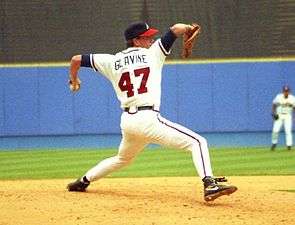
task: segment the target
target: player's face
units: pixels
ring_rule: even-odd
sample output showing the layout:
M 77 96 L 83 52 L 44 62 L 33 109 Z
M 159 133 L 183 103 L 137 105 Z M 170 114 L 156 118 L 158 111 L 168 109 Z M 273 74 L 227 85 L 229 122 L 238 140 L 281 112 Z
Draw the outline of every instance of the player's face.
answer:
M 137 37 L 134 42 L 135 46 L 138 47 L 147 48 L 147 49 L 151 47 L 151 46 L 154 42 L 154 38 L 152 37 Z
M 283 93 L 285 98 L 287 98 L 289 94 L 289 91 L 284 90 Z

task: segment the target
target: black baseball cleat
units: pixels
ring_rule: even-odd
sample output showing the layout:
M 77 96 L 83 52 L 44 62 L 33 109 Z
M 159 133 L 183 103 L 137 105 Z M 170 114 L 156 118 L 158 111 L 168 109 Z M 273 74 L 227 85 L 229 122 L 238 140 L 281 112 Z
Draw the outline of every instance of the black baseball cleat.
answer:
M 90 182 L 87 182 L 81 181 L 80 177 L 79 179 L 78 179 L 74 182 L 68 184 L 67 187 L 68 191 L 73 192 L 85 192 L 87 187 L 89 186 Z
M 205 177 L 201 180 L 204 182 L 204 200 L 207 201 L 212 201 L 221 196 L 225 195 L 229 195 L 237 191 L 237 187 L 232 185 L 222 184 L 218 184 L 218 182 L 225 182 L 228 180 L 224 178 L 226 177 L 215 178 L 213 177 Z
M 271 149 L 271 151 L 274 151 L 276 147 L 276 144 L 272 144 Z

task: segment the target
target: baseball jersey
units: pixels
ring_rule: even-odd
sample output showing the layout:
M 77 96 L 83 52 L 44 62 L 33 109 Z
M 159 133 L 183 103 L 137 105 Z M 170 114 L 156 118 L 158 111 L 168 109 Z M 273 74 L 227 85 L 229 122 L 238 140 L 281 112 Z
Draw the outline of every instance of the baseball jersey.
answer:
M 292 95 L 290 93 L 286 99 L 283 93 L 281 93 L 277 95 L 273 101 L 273 104 L 277 105 L 276 112 L 279 114 L 288 114 L 292 115 L 293 108 L 295 107 L 295 97 Z
M 118 98 L 121 103 L 121 108 L 129 107 L 150 106 L 160 107 L 161 95 L 161 83 L 162 69 L 166 56 L 171 52 L 164 49 L 160 39 L 157 39 L 149 49 L 137 47 L 131 47 L 114 55 L 108 54 L 90 54 L 90 60 L 91 66 L 94 70 L 99 72 L 107 78 L 112 84 Z

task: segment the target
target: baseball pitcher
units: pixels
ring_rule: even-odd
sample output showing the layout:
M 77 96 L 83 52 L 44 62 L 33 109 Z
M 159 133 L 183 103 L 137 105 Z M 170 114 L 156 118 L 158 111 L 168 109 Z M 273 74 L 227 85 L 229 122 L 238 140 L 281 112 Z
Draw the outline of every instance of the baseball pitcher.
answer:
M 121 104 L 122 111 L 120 127 L 121 127 L 122 138 L 117 155 L 103 160 L 84 174 L 83 176 L 67 186 L 67 190 L 81 192 L 85 191 L 89 184 L 131 163 L 134 158 L 150 143 L 158 144 L 172 148 L 183 149 L 191 152 L 194 165 L 204 184 L 204 200 L 211 201 L 223 195 L 228 195 L 238 190 L 235 186 L 219 183 L 227 180 L 224 178 L 219 178 L 213 177 L 210 160 L 207 142 L 205 138 L 194 132 L 178 124 L 172 122 L 162 117 L 160 113 L 162 68 L 166 58 L 170 53 L 173 44 L 178 37 L 183 37 L 183 57 L 186 58 L 191 54 L 196 38 L 200 32 L 200 26 L 196 24 L 191 25 L 178 23 L 169 28 L 167 32 L 160 38 L 154 41 L 154 36 L 158 33 L 157 29 L 152 28 L 147 24 L 143 22 L 132 23 L 125 31 L 124 34 L 128 48 L 114 55 L 108 54 L 94 54 L 76 55 L 72 57 L 70 68 L 70 89 L 77 92 L 80 88 L 81 82 L 78 76 L 78 71 L 80 67 L 90 67 L 107 78 L 111 83 Z
M 287 149 L 290 151 L 293 143 L 292 130 L 292 115 L 295 108 L 295 97 L 291 94 L 290 93 L 290 87 L 286 85 L 284 87 L 283 85 L 282 93 L 280 93 L 274 98 L 272 108 L 272 114 L 274 122 L 273 124 L 272 137 L 272 143 L 271 150 L 275 150 L 278 140 L 279 133 L 281 129 L 282 125 L 284 125 L 284 129 L 285 133 Z

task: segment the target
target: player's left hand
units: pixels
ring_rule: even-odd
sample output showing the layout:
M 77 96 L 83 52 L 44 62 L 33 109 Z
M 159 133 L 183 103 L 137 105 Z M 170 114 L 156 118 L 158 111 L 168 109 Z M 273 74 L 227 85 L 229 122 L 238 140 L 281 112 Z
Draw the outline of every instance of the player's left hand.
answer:
M 68 83 L 69 83 L 69 87 L 72 92 L 76 92 L 79 91 L 81 84 L 81 82 L 79 78 L 78 78 L 74 80 L 72 80 L 70 79 Z
M 192 54 L 192 50 L 195 44 L 196 40 L 199 35 L 201 31 L 201 26 L 195 23 L 194 23 L 190 25 L 189 25 L 187 30 L 183 35 L 183 41 L 182 52 L 182 56 L 183 58 L 187 58 Z

